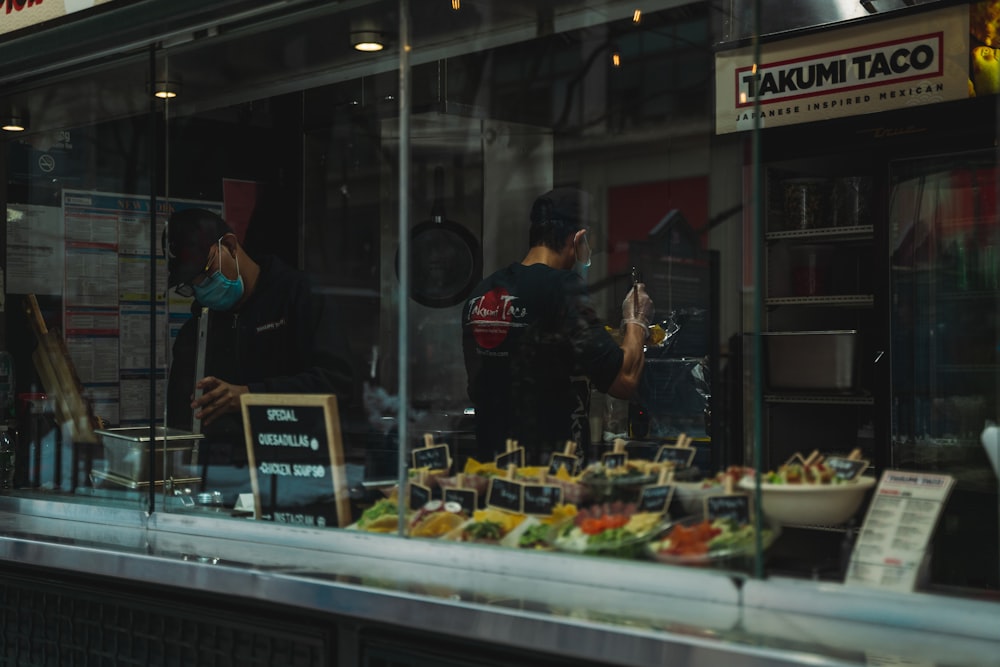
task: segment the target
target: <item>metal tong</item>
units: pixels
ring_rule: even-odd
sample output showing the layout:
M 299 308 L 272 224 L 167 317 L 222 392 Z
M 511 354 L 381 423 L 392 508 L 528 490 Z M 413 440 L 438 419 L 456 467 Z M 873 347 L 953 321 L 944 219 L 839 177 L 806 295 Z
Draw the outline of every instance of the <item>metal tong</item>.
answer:
M 638 284 L 642 282 L 642 274 L 638 267 L 633 266 L 631 271 L 633 302 L 633 317 L 637 318 L 639 314 L 639 302 L 638 293 L 636 288 Z

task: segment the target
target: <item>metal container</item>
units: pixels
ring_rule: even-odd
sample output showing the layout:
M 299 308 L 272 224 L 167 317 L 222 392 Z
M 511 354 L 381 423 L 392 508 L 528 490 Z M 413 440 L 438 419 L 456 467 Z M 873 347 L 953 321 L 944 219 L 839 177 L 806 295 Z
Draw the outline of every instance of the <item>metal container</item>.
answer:
M 830 331 L 762 332 L 766 365 L 766 385 L 771 389 L 849 391 L 855 388 L 857 335 L 857 330 L 834 330 Z
M 103 469 L 95 468 L 90 474 L 95 478 L 133 489 L 149 486 L 151 478 L 154 485 L 163 485 L 165 467 L 166 478 L 180 484 L 197 482 L 201 479 L 196 475 L 195 444 L 203 435 L 180 430 L 155 427 L 155 448 L 153 476 L 149 472 L 149 453 L 150 431 L 149 426 L 102 429 L 94 431 L 101 438 L 104 449 L 105 464 Z

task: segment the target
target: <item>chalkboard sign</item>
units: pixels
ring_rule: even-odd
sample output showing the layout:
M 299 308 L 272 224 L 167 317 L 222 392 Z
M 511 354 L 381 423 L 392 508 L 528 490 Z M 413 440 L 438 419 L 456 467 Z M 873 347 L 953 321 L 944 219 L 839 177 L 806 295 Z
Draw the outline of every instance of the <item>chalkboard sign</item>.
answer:
M 507 469 L 510 464 L 520 468 L 525 466 L 525 452 L 524 448 L 515 448 L 496 457 L 495 462 L 496 466 L 502 471 Z
M 713 495 L 705 498 L 705 516 L 710 521 L 718 519 L 730 519 L 741 526 L 750 523 L 750 496 L 738 494 L 730 495 Z
M 675 486 L 671 485 L 649 485 L 641 488 L 639 497 L 636 508 L 636 512 L 643 512 L 666 513 L 674 493 Z
M 656 455 L 655 462 L 672 462 L 678 467 L 689 467 L 697 451 L 692 447 L 681 447 L 666 445 L 662 445 Z
M 556 506 L 562 504 L 563 489 L 559 486 L 551 485 L 543 485 L 527 484 L 522 486 L 523 492 L 523 513 L 531 515 L 551 515 Z
M 476 489 L 456 488 L 445 488 L 443 491 L 443 500 L 446 502 L 457 502 L 462 508 L 463 512 L 471 516 L 473 512 L 477 509 L 478 495 Z
M 446 444 L 432 446 L 416 449 L 411 452 L 412 464 L 413 468 L 427 468 L 431 470 L 442 470 L 446 471 L 450 470 L 451 462 L 449 448 Z
M 412 510 L 416 510 L 425 506 L 432 498 L 432 492 L 430 488 L 421 484 L 410 481 L 408 485 L 408 507 Z
M 246 444 L 256 515 L 259 519 L 310 526 L 348 525 L 351 519 L 349 494 L 336 396 L 330 395 L 254 394 L 241 395 L 241 406 Z
M 520 513 L 522 504 L 523 494 L 523 486 L 521 483 L 496 477 L 492 477 L 490 481 L 487 493 L 486 505 L 498 509 Z
M 549 475 L 557 475 L 560 468 L 565 467 L 568 474 L 573 475 L 577 467 L 578 459 L 576 456 L 557 453 L 552 453 L 548 470 Z
M 861 459 L 851 459 L 840 457 L 831 457 L 824 461 L 825 465 L 833 469 L 836 476 L 845 481 L 854 481 L 869 466 L 869 462 Z
M 609 452 L 602 455 L 602 462 L 605 467 L 609 469 L 621 468 L 625 466 L 627 459 L 627 454 L 623 452 Z

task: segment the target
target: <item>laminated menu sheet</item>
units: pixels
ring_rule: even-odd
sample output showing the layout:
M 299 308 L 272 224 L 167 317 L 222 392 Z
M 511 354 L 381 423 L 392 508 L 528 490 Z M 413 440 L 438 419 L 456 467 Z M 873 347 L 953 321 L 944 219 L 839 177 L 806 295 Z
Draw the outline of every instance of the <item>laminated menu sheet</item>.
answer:
M 900 591 L 911 591 L 915 588 L 920 570 L 934 529 L 954 482 L 952 476 L 924 473 L 889 470 L 884 473 L 876 489 L 854 548 L 845 584 Z

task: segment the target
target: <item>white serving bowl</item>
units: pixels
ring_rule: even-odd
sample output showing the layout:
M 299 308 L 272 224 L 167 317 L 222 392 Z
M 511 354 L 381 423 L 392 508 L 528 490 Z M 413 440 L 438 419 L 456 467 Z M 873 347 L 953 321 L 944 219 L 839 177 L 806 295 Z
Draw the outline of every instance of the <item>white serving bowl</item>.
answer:
M 684 517 L 701 517 L 704 513 L 704 501 L 705 497 L 724 493 L 724 487 L 719 484 L 713 485 L 703 488 L 702 481 L 696 482 L 675 482 L 675 497 L 682 505 Z
M 850 519 L 859 508 L 864 499 L 866 492 L 874 486 L 876 480 L 871 477 L 861 477 L 855 481 L 833 485 L 801 484 L 761 484 L 761 511 L 767 519 L 780 524 L 839 525 Z M 739 487 L 752 493 L 754 488 L 754 481 L 752 477 L 746 477 L 740 481 Z

